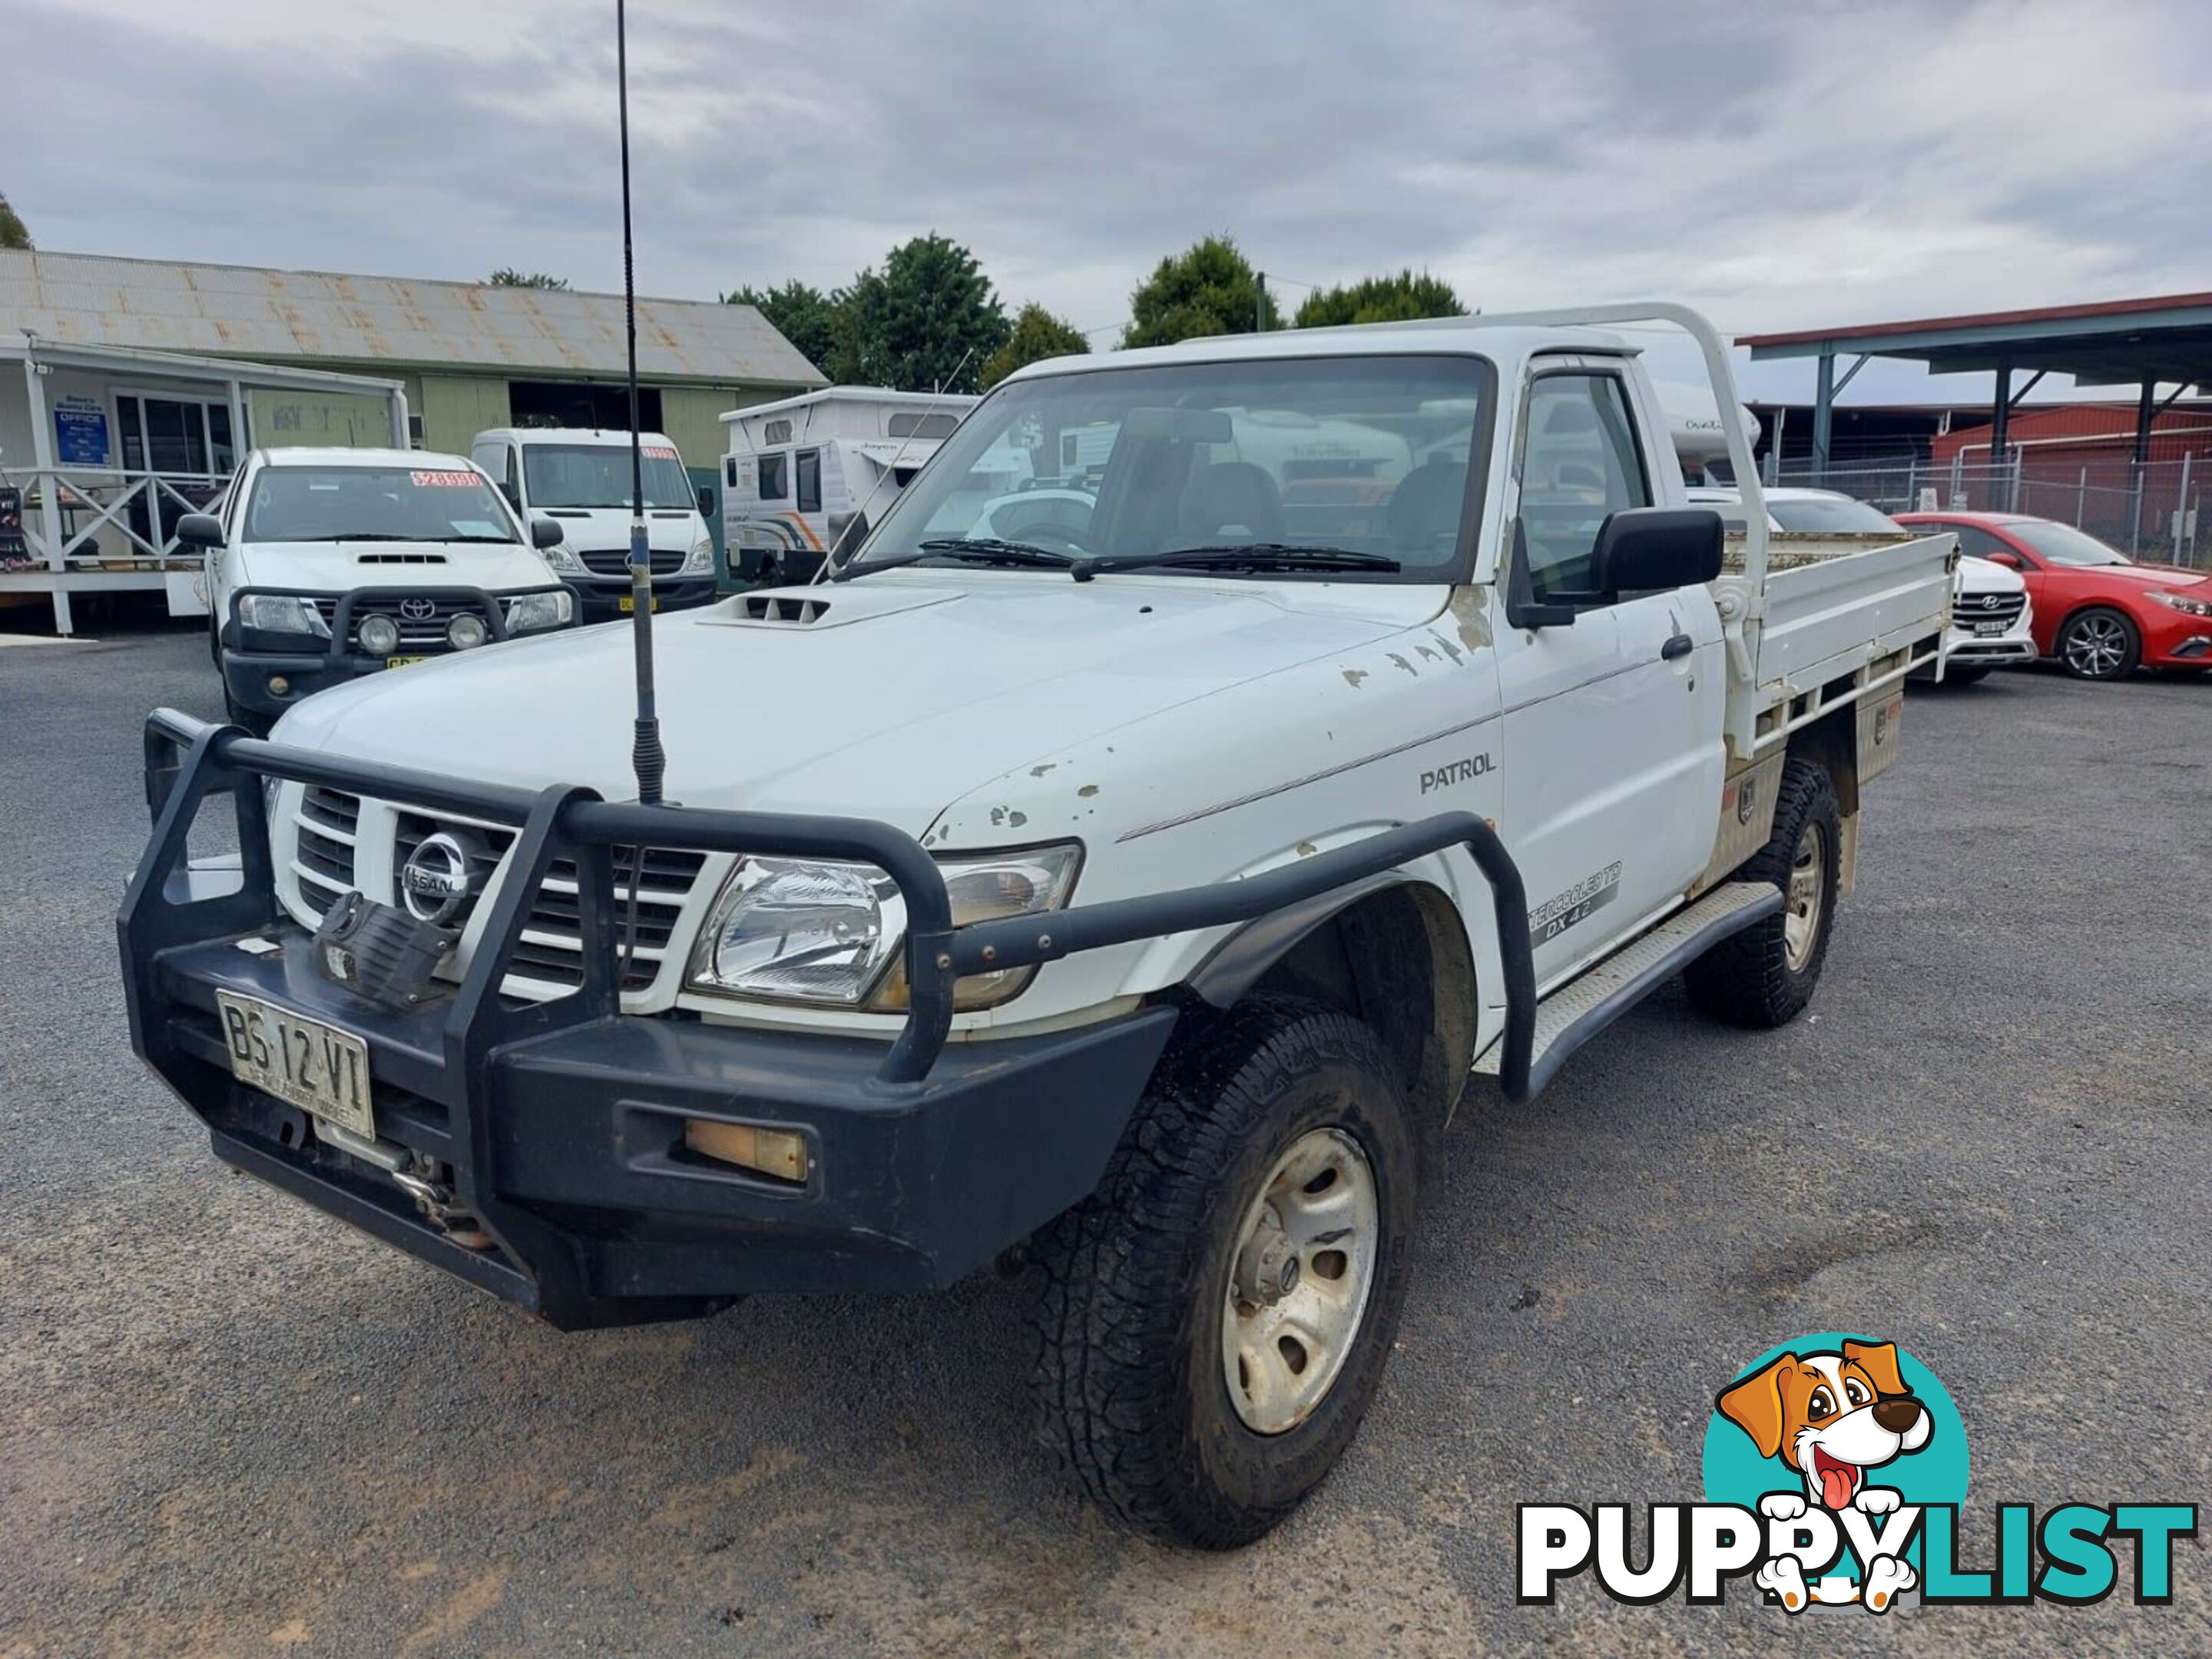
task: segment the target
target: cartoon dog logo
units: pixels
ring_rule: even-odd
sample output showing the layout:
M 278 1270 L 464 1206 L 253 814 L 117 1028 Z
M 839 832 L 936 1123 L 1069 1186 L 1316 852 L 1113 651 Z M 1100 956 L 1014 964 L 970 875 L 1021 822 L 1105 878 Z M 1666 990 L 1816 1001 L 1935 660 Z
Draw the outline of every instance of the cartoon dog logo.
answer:
M 1896 1490 L 1868 1485 L 1867 1473 L 1927 1445 L 1934 1431 L 1932 1416 L 1901 1379 L 1895 1345 L 1845 1339 L 1838 1352 L 1782 1354 L 1719 1394 L 1716 1409 L 1749 1436 L 1764 1458 L 1778 1458 L 1802 1480 L 1805 1496 L 1774 1492 L 1759 1501 L 1761 1512 L 1784 1522 L 1804 1515 L 1808 1502 L 1839 1513 L 1850 1507 L 1874 1517 L 1894 1512 L 1901 1500 Z M 1868 1603 L 1879 1610 L 1917 1581 L 1914 1570 L 1902 1560 L 1885 1559 L 1874 1564 L 1863 1589 Z M 1797 1561 L 1784 1556 L 1762 1566 L 1757 1580 L 1795 1613 L 1810 1600 Z

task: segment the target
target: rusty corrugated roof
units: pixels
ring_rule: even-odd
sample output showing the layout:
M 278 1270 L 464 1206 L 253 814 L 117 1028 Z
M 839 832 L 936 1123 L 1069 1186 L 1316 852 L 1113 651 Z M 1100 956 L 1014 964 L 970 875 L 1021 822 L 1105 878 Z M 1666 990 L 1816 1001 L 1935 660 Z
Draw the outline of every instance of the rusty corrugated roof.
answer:
M 46 340 L 271 361 L 490 369 L 525 377 L 622 374 L 625 363 L 621 296 L 423 280 L 157 261 L 44 252 L 0 251 L 0 338 L 15 342 L 26 330 Z M 639 374 L 649 380 L 808 387 L 823 385 L 824 378 L 753 307 L 641 297 L 637 303 Z

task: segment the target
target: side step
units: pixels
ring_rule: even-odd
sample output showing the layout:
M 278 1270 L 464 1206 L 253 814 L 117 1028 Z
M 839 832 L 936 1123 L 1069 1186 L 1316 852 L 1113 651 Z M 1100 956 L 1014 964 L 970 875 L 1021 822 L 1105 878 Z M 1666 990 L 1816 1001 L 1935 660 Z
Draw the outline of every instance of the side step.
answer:
M 1574 1051 L 1720 940 L 1779 911 L 1784 900 L 1781 890 L 1769 882 L 1736 882 L 1722 884 L 1543 999 L 1536 1014 L 1528 1095 L 1534 1097 Z M 1476 1059 L 1472 1069 L 1475 1074 L 1498 1075 L 1503 1048 L 1502 1037 Z

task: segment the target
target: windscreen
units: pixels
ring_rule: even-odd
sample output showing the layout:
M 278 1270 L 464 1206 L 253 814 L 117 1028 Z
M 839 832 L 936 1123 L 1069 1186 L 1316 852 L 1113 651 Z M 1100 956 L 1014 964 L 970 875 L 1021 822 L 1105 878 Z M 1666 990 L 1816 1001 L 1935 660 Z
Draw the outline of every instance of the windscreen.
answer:
M 532 509 L 629 507 L 633 501 L 630 453 L 627 446 L 530 444 L 522 447 L 527 500 Z M 672 446 L 647 444 L 642 447 L 642 477 L 645 503 L 648 508 L 684 508 L 695 506 L 693 491 L 678 452 Z
M 1869 504 L 1843 497 L 1767 498 L 1768 513 L 1774 524 L 1785 532 L 1846 534 L 1905 534 L 1894 520 Z
M 1266 571 L 1268 580 L 1449 580 L 1462 562 L 1462 524 L 1480 482 L 1470 486 L 1470 457 L 1488 422 L 1495 375 L 1487 362 L 1470 356 L 1366 356 L 1177 363 L 1053 375 L 1006 385 L 979 404 L 886 514 L 853 568 L 890 560 L 928 559 L 939 538 L 1011 540 L 1074 557 L 1142 558 L 1192 549 L 1258 545 L 1353 553 L 1396 562 L 1398 570 Z
M 2072 526 L 2051 521 L 2014 522 L 2004 526 L 2008 533 L 2027 544 L 2034 552 L 2053 564 L 2081 568 L 2128 564 L 2133 562 L 2100 540 Z
M 266 465 L 258 472 L 245 517 L 244 539 L 256 542 L 387 541 L 514 543 L 520 539 L 512 517 L 494 487 L 473 469 L 355 465 L 311 466 Z

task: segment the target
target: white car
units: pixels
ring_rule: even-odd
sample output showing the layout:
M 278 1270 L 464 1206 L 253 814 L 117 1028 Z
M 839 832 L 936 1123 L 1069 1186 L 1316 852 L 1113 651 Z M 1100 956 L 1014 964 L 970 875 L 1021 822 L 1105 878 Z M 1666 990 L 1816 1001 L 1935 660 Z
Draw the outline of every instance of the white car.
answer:
M 471 440 L 471 456 L 526 523 L 550 522 L 560 535 L 542 544 L 547 562 L 576 595 L 581 621 L 593 623 L 629 613 L 634 601 L 629 567 L 633 493 L 629 433 L 595 428 L 489 428 Z M 641 434 L 640 458 L 655 610 L 680 610 L 709 602 L 716 596 L 718 582 L 714 541 L 678 447 L 664 434 Z
M 758 590 L 651 623 L 667 802 L 631 690 L 640 659 L 627 629 L 591 629 L 310 701 L 263 744 L 163 710 L 148 731 L 155 832 L 118 924 L 134 1043 L 209 1128 L 218 1157 L 566 1328 L 701 1313 L 749 1293 L 934 1290 L 1018 1250 L 1038 1268 L 1037 1370 L 1057 1442 L 1088 1492 L 1128 1525 L 1205 1547 L 1247 1543 L 1282 1520 L 1346 1449 L 1388 1364 L 1438 1158 L 1476 1152 L 1491 1112 L 1443 1133 L 1468 1088 L 1525 1100 L 1613 1019 L 1679 975 L 1698 1010 L 1747 1028 L 1783 1024 L 1812 998 L 1858 854 L 1861 800 L 1900 750 L 1905 676 L 1935 658 L 1951 603 L 1954 537 L 1846 538 L 1771 566 L 1760 514 L 1727 570 L 1722 523 L 1662 467 L 1667 426 L 1627 322 L 1657 318 L 1690 331 L 1707 363 L 1741 477 L 1752 470 L 1723 342 L 1682 307 L 1636 307 L 1236 336 L 1030 365 L 992 391 L 823 583 Z M 1012 447 L 1044 456 L 1103 422 L 1116 428 L 1086 514 L 975 536 Z M 1236 423 L 1258 410 L 1288 429 L 1359 426 L 1423 458 L 1351 501 L 1341 453 L 1232 453 Z M 189 862 L 191 818 L 210 787 L 230 783 L 248 853 L 228 871 Z
M 1947 634 L 1942 678 L 1949 684 L 1972 684 L 1997 667 L 2033 663 L 2039 654 L 2032 631 L 2032 605 L 2021 574 L 1986 559 L 1966 554 L 1959 561 L 1952 625 Z M 1817 489 L 1778 486 L 1763 490 L 1770 530 L 1781 534 L 1831 537 L 1862 534 L 1892 538 L 1908 532 L 1879 509 L 1842 493 Z M 1737 535 L 1743 526 L 1739 492 L 1728 487 L 1695 486 L 1687 490 L 1689 500 L 1714 505 Z M 1935 678 L 1933 667 L 1923 671 L 1921 678 Z
M 226 706 L 233 719 L 260 731 L 313 692 L 508 637 L 569 626 L 574 602 L 489 479 L 460 456 L 398 450 L 307 447 L 252 451 L 214 513 L 185 515 L 177 525 L 179 542 L 203 550 L 210 616 L 210 650 L 224 679 Z

